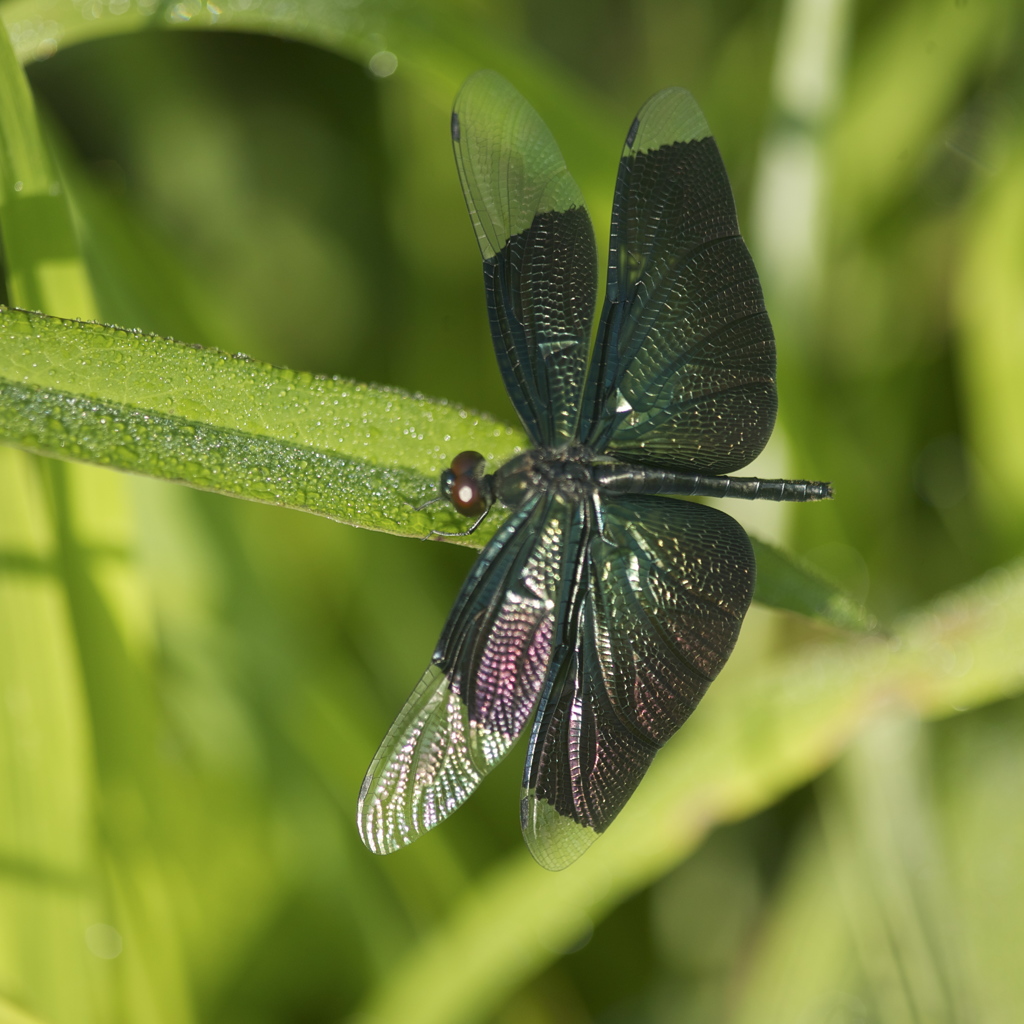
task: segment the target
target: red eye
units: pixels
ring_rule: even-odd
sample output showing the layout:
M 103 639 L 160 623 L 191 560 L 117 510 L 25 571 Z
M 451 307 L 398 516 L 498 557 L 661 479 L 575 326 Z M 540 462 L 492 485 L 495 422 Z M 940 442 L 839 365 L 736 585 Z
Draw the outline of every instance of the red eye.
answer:
M 451 470 L 457 477 L 465 475 L 477 477 L 481 476 L 486 459 L 479 453 L 471 450 L 462 452 L 455 456 L 451 464 Z
M 464 451 L 455 456 L 449 469 L 442 473 L 440 483 L 442 496 L 448 499 L 459 513 L 468 517 L 482 516 L 489 508 L 494 500 L 494 495 L 492 478 L 484 474 L 485 460 L 480 453 L 473 451 Z
M 457 511 L 466 516 L 472 516 L 482 514 L 488 506 L 482 494 L 479 480 L 468 474 L 459 474 L 453 482 L 450 494 L 450 498 Z

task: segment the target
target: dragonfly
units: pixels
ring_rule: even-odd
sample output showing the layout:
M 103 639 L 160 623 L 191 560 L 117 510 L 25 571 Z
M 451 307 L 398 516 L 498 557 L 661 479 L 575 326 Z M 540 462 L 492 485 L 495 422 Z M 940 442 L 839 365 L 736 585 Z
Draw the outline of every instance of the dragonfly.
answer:
M 462 189 L 480 248 L 491 333 L 501 375 L 532 446 L 491 473 L 479 452 L 461 452 L 440 475 L 440 495 L 476 527 L 497 503 L 510 513 L 482 550 L 456 600 L 430 664 L 372 760 L 359 798 L 358 823 L 363 842 L 375 853 L 395 852 L 437 825 L 462 804 L 532 722 L 522 786 L 521 826 L 530 853 L 544 867 L 558 871 L 573 862 L 608 828 L 639 784 L 657 752 L 690 716 L 733 650 L 754 589 L 756 567 L 750 540 L 734 518 L 694 497 L 814 501 L 833 496 L 829 483 L 728 476 L 756 458 L 771 436 L 777 410 L 775 340 L 754 264 L 740 233 L 725 167 L 704 116 L 689 91 L 664 89 L 644 104 L 627 132 L 615 188 L 604 305 L 591 345 L 597 290 L 597 256 L 593 228 L 580 192 L 549 129 L 520 93 L 498 73 L 483 70 L 468 78 L 455 100 L 450 129 Z

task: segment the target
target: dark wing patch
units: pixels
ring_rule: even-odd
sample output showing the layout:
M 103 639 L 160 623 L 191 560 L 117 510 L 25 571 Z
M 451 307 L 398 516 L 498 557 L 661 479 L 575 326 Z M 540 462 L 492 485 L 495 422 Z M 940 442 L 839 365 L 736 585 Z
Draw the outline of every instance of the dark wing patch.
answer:
M 572 554 L 567 545 L 574 507 L 542 494 L 514 512 L 479 556 L 457 599 L 429 668 L 386 736 L 369 769 L 360 794 L 358 824 L 365 844 L 376 853 L 389 853 L 409 843 L 447 817 L 469 796 L 484 776 L 508 752 L 533 710 L 550 665 L 565 562 Z
M 452 120 L 453 147 L 464 194 L 483 258 L 486 293 L 494 346 L 507 390 L 534 444 L 552 446 L 574 438 L 596 294 L 596 253 L 592 226 L 577 185 L 570 175 L 552 134 L 529 104 L 504 78 L 491 71 L 482 71 L 469 78 L 456 99 Z
M 755 563 L 749 540 L 735 520 L 714 508 L 658 496 L 634 496 L 603 502 L 601 530 L 591 528 L 587 567 L 569 656 L 559 666 L 539 709 L 524 778 L 523 829 L 529 847 L 540 864 L 556 870 L 569 864 L 610 824 L 636 788 L 658 750 L 687 719 L 731 653 L 754 589 Z
M 728 473 L 748 464 L 764 447 L 773 427 L 776 409 L 774 340 L 754 265 L 739 232 L 731 190 L 719 152 L 695 100 L 683 89 L 669 89 L 657 94 L 643 107 L 630 130 L 620 164 L 613 210 L 607 295 L 584 398 L 581 438 L 589 445 L 631 462 L 716 474 Z

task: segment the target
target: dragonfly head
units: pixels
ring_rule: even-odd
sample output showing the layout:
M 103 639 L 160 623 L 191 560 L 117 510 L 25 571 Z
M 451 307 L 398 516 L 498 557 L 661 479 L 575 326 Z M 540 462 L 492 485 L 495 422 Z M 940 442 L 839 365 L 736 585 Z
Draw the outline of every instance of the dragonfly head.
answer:
M 440 478 L 440 495 L 449 501 L 459 513 L 467 517 L 481 517 L 495 501 L 493 477 L 485 472 L 486 461 L 480 453 L 473 451 L 465 451 L 455 456 L 449 469 L 443 471 Z

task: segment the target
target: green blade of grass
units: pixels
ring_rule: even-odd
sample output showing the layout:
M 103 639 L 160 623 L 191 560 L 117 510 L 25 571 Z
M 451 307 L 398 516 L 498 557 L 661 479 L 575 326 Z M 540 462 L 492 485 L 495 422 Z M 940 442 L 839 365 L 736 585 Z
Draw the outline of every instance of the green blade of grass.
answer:
M 828 163 L 832 169 L 834 194 L 843 198 L 830 207 L 834 233 L 844 240 L 879 209 L 912 182 L 920 162 L 929 158 L 928 141 L 948 114 L 950 100 L 965 79 L 974 74 L 1008 8 L 995 4 L 894 4 L 862 44 L 851 67 L 845 108 L 830 130 L 825 144 Z M 927 47 L 916 44 L 922 38 L 929 40 Z
M 6 991 L 46 1022 L 96 1021 L 90 994 L 102 990 L 98 961 L 85 948 L 84 927 L 109 915 L 96 883 L 92 823 L 95 794 L 92 740 L 78 644 L 61 569 L 61 542 L 53 521 L 53 501 L 35 463 L 20 452 L 0 452 L 0 541 L 5 571 L 0 574 L 0 750 L 0 814 L 5 822 L 0 854 L 4 868 L 0 890 L 0 969 Z M 17 301 L 74 315 L 93 314 L 87 277 L 76 253 L 70 215 L 39 130 L 32 96 L 4 31 L 0 31 L 0 219 L 8 293 Z M 21 1020 L 12 1008 L 1 1019 Z
M 490 419 L 444 403 L 390 389 L 318 377 L 122 329 L 45 317 L 17 310 L 0 311 L 0 437 L 37 453 L 91 462 L 254 500 L 307 510 L 339 521 L 392 533 L 423 537 L 433 527 L 450 531 L 464 528 L 464 521 L 440 503 L 421 513 L 412 507 L 436 495 L 438 474 L 460 450 L 475 449 L 497 463 L 510 457 L 523 437 Z M 471 541 L 478 545 L 487 537 L 482 529 Z
M 90 283 L 80 256 L 68 204 L 41 134 L 28 83 L 4 31 L 0 40 L 0 227 L 3 237 L 8 293 L 20 305 L 75 316 L 96 315 Z
M 1020 383 L 1024 376 L 1024 325 L 1020 305 L 1020 284 L 1024 270 L 1024 189 L 1020 188 L 1024 167 L 1024 148 L 1018 128 L 997 135 L 990 162 L 999 172 L 992 172 L 979 188 L 957 287 L 957 311 L 962 333 L 958 354 L 964 373 L 964 394 L 973 450 L 982 471 L 976 475 L 985 513 L 1005 553 L 1020 550 L 1024 537 L 1024 476 L 1020 471 L 1020 454 L 1024 440 L 1024 410 L 1020 398 Z
M 96 1020 L 83 1004 L 84 994 L 95 986 L 95 960 L 84 953 L 83 927 L 105 917 L 91 891 L 93 861 L 89 826 L 94 790 L 88 719 L 75 640 L 59 570 L 47 496 L 32 461 L 21 452 L 0 449 L 0 553 L 0 750 L 0 813 L 5 823 L 0 843 L 0 964 L 8 989 L 33 1012 L 49 1021 Z M 23 1019 L 0 1011 L 0 1021 Z
M 790 1024 L 794 1021 L 824 1021 L 836 1018 L 837 1006 L 844 1006 L 857 980 L 852 944 L 843 918 L 834 876 L 820 828 L 807 826 L 798 838 L 755 944 L 745 962 L 743 981 L 735 995 L 735 1009 L 728 1024 Z
M 177 963 L 168 889 L 128 806 L 151 806 L 154 789 L 151 728 L 149 623 L 138 596 L 144 592 L 133 561 L 123 481 L 89 468 L 38 462 L 8 448 L 0 458 L 0 550 L 24 570 L 38 552 L 34 572 L 7 572 L 0 576 L 0 684 L 7 713 L 0 722 L 0 800 L 7 825 L 0 936 L 5 984 L 30 1011 L 53 1024 L 103 1021 L 114 1004 L 138 1024 L 181 1024 L 190 1018 L 187 991 Z M 65 195 L 41 133 L 31 93 L 4 32 L 0 34 L 0 212 L 8 290 L 13 300 L 65 315 L 92 317 L 96 308 Z M 145 913 L 139 913 L 128 893 L 146 892 Z M 119 960 L 122 935 L 133 954 Z M 41 350 L 28 345 L 29 359 L 45 359 Z
M 927 747 L 927 734 L 918 721 L 897 711 L 882 715 L 859 735 L 833 773 L 818 787 L 818 802 L 828 851 L 848 928 L 880 1019 L 962 1024 L 978 1018 L 967 1009 L 972 1002 L 961 941 L 963 930 L 957 906 L 949 891 L 950 874 L 939 837 L 937 809 L 928 782 L 927 767 L 934 762 Z
M 751 537 L 757 564 L 757 578 L 753 600 L 771 607 L 792 611 L 821 620 L 839 628 L 854 631 L 870 632 L 877 628 L 877 621 L 865 608 L 801 560 L 755 537 Z

